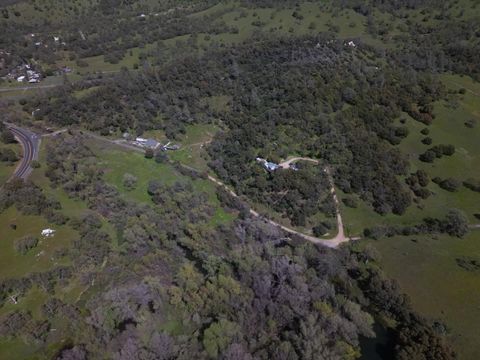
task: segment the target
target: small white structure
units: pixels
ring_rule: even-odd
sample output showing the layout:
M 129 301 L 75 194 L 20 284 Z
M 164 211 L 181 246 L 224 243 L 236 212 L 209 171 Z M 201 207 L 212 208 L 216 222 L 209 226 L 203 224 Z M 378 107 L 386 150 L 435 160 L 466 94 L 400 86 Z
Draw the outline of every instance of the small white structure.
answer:
M 357 46 L 354 42 L 353 40 L 350 41 L 346 44 L 350 47 L 351 47 L 355 48 Z
M 271 171 L 271 172 L 276 170 L 280 168 L 281 167 L 277 164 L 272 162 L 270 162 L 257 156 L 256 161 L 262 164 L 266 170 Z
M 45 237 L 53 237 L 55 233 L 55 230 L 48 228 L 47 229 L 43 229 L 41 233 L 42 236 Z
M 17 82 L 23 82 L 25 80 L 26 76 L 22 76 L 24 75 L 20 76 L 17 78 Z
M 55 42 L 59 42 L 60 38 L 61 37 L 55 36 L 53 36 L 53 38 Z
M 147 139 L 139 137 L 138 136 L 135 140 L 136 142 L 141 143 L 146 143 L 147 141 Z
M 142 13 L 142 14 L 138 16 L 141 18 L 145 18 L 146 16 L 146 15 Z

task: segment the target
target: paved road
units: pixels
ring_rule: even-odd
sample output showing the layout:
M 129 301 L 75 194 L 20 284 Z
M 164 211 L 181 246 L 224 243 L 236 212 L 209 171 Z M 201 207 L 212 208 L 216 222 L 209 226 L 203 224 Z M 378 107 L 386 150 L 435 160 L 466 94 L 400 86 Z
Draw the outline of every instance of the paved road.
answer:
M 15 137 L 17 141 L 21 144 L 23 151 L 23 156 L 15 170 L 11 178 L 16 178 L 27 179 L 32 171 L 32 169 L 30 165 L 32 160 L 38 160 L 39 149 L 40 145 L 40 136 L 33 132 L 32 131 L 20 128 L 12 124 L 6 124 Z

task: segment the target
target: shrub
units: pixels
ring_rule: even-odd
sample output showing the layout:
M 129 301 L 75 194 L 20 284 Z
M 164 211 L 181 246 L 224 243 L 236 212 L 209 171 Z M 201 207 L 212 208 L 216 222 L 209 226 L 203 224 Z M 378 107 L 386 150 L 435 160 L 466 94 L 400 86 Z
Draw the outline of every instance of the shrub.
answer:
M 30 249 L 35 248 L 38 244 L 38 238 L 35 237 L 31 235 L 28 235 L 24 237 L 14 241 L 14 250 L 23 255 L 25 255 Z
M 346 206 L 352 208 L 357 208 L 358 206 L 358 204 L 355 198 L 349 197 L 347 198 L 345 198 L 342 200 L 345 205 Z
M 480 192 L 480 180 L 470 178 L 470 179 L 465 180 L 463 183 L 464 186 L 471 190 L 476 192 Z
M 31 167 L 35 169 L 38 168 L 42 167 L 41 166 L 40 162 L 36 160 L 33 160 L 31 163 Z
M 456 192 L 461 185 L 461 183 L 459 180 L 452 178 L 448 178 L 443 180 L 438 184 L 442 189 L 452 192 Z
M 125 173 L 123 176 L 123 186 L 128 190 L 132 190 L 136 188 L 138 180 L 135 176 L 129 173 Z
M 422 139 L 421 142 L 426 145 L 431 145 L 432 143 L 432 138 L 428 137 L 426 137 Z
M 427 150 L 427 151 L 419 156 L 419 160 L 423 162 L 432 163 L 436 157 L 436 153 L 431 150 Z
M 314 235 L 318 237 L 321 236 L 325 235 L 328 231 L 328 230 L 323 224 L 319 224 L 312 228 L 312 230 Z
M 145 150 L 145 158 L 150 159 L 154 157 L 154 151 L 151 149 L 149 148 Z

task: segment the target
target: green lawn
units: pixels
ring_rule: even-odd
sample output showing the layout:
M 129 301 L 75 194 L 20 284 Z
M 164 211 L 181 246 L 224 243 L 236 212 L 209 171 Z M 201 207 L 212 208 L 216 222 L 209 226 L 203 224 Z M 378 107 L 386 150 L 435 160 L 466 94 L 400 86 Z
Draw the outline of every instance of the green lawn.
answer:
M 471 178 L 480 179 L 480 84 L 473 82 L 470 78 L 450 75 L 441 76 L 442 81 L 451 89 L 458 89 L 464 87 L 471 90 L 460 97 L 457 108 L 451 108 L 447 101 L 440 101 L 435 104 L 434 111 L 436 117 L 429 128 L 430 132 L 428 136 L 433 139 L 432 145 L 425 145 L 420 142 L 425 136 L 419 132 L 427 126 L 414 120 L 404 113 L 401 117 L 406 119 L 406 124 L 410 131 L 408 137 L 399 145 L 399 149 L 409 157 L 412 166 L 410 170 L 424 169 L 432 179 L 437 176 L 443 178 L 452 177 L 462 181 Z M 360 234 L 364 228 L 379 224 L 402 224 L 406 225 L 416 223 L 427 216 L 442 217 L 449 208 L 459 208 L 467 214 L 471 222 L 476 222 L 472 214 L 480 212 L 480 193 L 472 191 L 462 186 L 457 192 L 448 192 L 432 182 L 427 187 L 433 194 L 426 200 L 422 200 L 419 206 L 413 204 L 404 215 L 398 216 L 391 214 L 384 216 L 378 215 L 368 206 L 360 201 L 358 209 L 353 209 L 342 206 L 342 212 L 345 216 L 345 225 L 352 234 Z M 432 146 L 440 144 L 453 144 L 457 150 L 453 156 L 437 159 L 432 163 L 425 163 L 418 160 L 418 156 Z M 477 125 L 473 128 L 466 127 L 464 123 L 471 118 L 477 119 Z M 343 194 L 339 193 L 341 199 Z
M 22 277 L 27 275 L 32 272 L 39 272 L 48 270 L 58 265 L 68 264 L 70 260 L 63 258 L 57 260 L 54 256 L 56 250 L 70 246 L 73 239 L 78 236 L 76 232 L 67 226 L 60 226 L 49 223 L 41 216 L 28 216 L 20 214 L 14 207 L 12 207 L 0 214 L 0 222 L 2 230 L 2 234 L 0 244 L 0 278 Z M 31 235 L 39 238 L 39 243 L 37 247 L 31 250 L 25 255 L 20 254 L 15 251 L 13 245 L 15 240 L 23 237 L 27 235 Z M 55 237 L 43 238 L 39 235 L 44 228 L 51 228 L 56 230 Z M 16 224 L 16 229 L 11 228 L 11 225 Z
M 474 360 L 480 358 L 480 332 L 478 332 L 478 320 L 480 316 L 480 298 L 476 295 L 480 286 L 480 271 L 466 271 L 457 264 L 456 260 L 464 258 L 480 261 L 480 230 L 474 230 L 464 239 L 453 238 L 445 235 L 439 236 L 418 236 L 385 238 L 377 241 L 369 240 L 364 242 L 374 245 L 382 255 L 381 265 L 388 275 L 399 282 L 403 291 L 409 295 L 416 310 L 434 319 L 439 319 L 445 322 L 451 332 L 450 337 L 460 359 Z M 419 133 L 425 126 L 404 115 L 411 133 L 398 147 L 410 156 L 413 171 L 419 168 L 426 170 L 430 176 L 451 177 L 463 180 L 469 177 L 480 179 L 480 85 L 467 77 L 445 75 L 440 78 L 450 90 L 466 88 L 466 93 L 460 97 L 456 108 L 450 108 L 449 102 L 441 101 L 435 104 L 436 117 L 429 129 L 433 144 L 454 144 L 457 150 L 453 156 L 435 160 L 433 164 L 421 163 L 417 156 L 429 147 L 420 143 L 421 139 L 425 136 Z M 473 217 L 473 213 L 480 213 L 480 194 L 462 187 L 457 192 L 451 193 L 441 189 L 435 184 L 431 183 L 428 188 L 435 193 L 422 203 L 422 208 L 412 206 L 402 217 L 393 215 L 381 216 L 375 213 L 366 205 L 360 202 L 358 209 L 342 208 L 347 230 L 357 234 L 365 227 L 381 224 L 409 224 L 416 223 L 426 216 L 442 217 L 449 208 L 459 208 L 467 214 L 471 223 L 480 222 Z M 473 129 L 465 127 L 464 122 L 472 118 L 477 119 L 477 124 Z
M 171 159 L 193 167 L 204 172 L 208 170 L 207 161 L 208 157 L 205 148 L 212 139 L 215 133 L 219 131 L 219 127 L 212 124 L 195 124 L 187 127 L 185 135 L 181 136 L 178 141 L 181 146 L 180 150 L 167 152 Z
M 150 197 L 147 192 L 148 184 L 151 180 L 158 180 L 168 185 L 172 185 L 175 181 L 186 182 L 191 182 L 196 190 L 207 193 L 209 197 L 209 201 L 216 207 L 215 213 L 211 220 L 212 225 L 231 221 L 235 216 L 222 209 L 216 196 L 216 187 L 211 181 L 202 179 L 192 180 L 188 177 L 182 175 L 170 164 L 160 164 L 151 159 L 146 159 L 142 153 L 126 150 L 95 142 L 94 146 L 100 159 L 100 163 L 105 171 L 105 180 L 110 184 L 114 186 L 127 198 L 138 202 L 152 204 Z M 123 184 L 123 177 L 125 173 L 129 173 L 138 178 L 137 185 L 134 190 L 127 190 Z M 197 141 L 201 136 L 197 134 L 197 130 L 192 130 L 190 140 Z
M 368 241 L 380 251 L 382 257 L 381 264 L 389 276 L 397 280 L 404 292 L 408 294 L 412 301 L 414 308 L 422 314 L 434 319 L 439 319 L 445 322 L 451 333 L 450 339 L 459 355 L 459 359 L 475 360 L 480 358 L 480 333 L 478 329 L 478 320 L 480 316 L 480 298 L 478 294 L 480 287 L 480 271 L 470 272 L 457 265 L 456 259 L 462 257 L 473 258 L 480 262 L 480 231 L 475 230 L 464 239 L 453 238 L 448 236 L 420 236 L 387 238 L 379 241 Z

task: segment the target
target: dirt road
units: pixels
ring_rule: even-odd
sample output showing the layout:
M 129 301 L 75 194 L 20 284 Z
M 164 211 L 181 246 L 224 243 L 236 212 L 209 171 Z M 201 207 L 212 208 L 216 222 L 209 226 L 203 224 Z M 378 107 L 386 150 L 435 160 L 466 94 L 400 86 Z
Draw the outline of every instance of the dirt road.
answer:
M 262 218 L 269 223 L 280 228 L 288 233 L 297 235 L 308 241 L 332 248 L 335 248 L 346 242 L 360 239 L 357 237 L 347 237 L 344 231 L 343 220 L 340 211 L 340 205 L 336 193 L 332 177 L 329 169 L 327 167 L 325 171 L 328 175 L 331 187 L 331 191 L 336 205 L 337 234 L 333 237 L 328 239 L 320 238 L 309 235 L 303 233 L 278 223 L 273 220 L 264 218 L 263 216 L 253 209 L 250 209 L 250 215 L 257 217 Z M 83 131 L 84 134 L 101 141 L 107 142 L 111 144 L 119 146 L 127 150 L 131 150 L 143 153 L 144 149 L 131 145 L 122 140 L 112 140 L 89 132 Z M 319 164 L 318 160 L 300 157 L 293 157 L 279 164 L 283 168 L 288 168 L 292 162 L 301 161 L 307 161 Z M 238 198 L 239 196 L 224 183 L 211 175 L 208 175 L 207 178 L 217 185 L 225 189 L 231 195 Z M 185 168 L 196 172 L 200 172 L 199 170 L 184 164 L 180 164 Z

